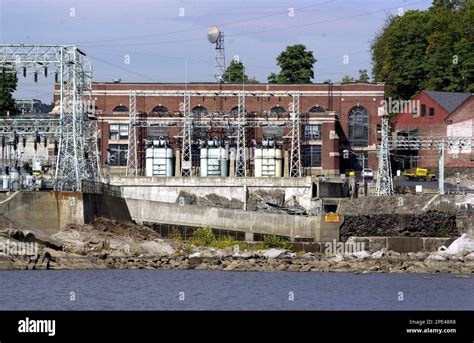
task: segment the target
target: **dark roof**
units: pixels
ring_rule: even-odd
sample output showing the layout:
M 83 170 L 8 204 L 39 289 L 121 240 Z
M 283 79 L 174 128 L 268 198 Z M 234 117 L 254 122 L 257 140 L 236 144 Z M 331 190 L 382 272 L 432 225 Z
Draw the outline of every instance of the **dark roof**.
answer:
M 449 113 L 451 113 L 458 107 L 467 99 L 472 95 L 469 93 L 446 92 L 438 91 L 425 91 L 426 95 L 427 94 L 440 105 Z

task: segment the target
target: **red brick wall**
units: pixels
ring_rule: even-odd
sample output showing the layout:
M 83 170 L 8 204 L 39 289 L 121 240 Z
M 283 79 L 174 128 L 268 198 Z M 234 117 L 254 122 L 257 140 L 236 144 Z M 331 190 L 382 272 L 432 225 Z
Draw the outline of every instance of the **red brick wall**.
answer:
M 378 109 L 384 97 L 373 92 L 383 92 L 384 88 L 383 84 L 351 84 L 339 85 L 335 84 L 332 89 L 332 110 L 336 112 L 342 131 L 337 132 L 341 138 L 348 137 L 348 119 L 350 110 L 356 106 L 363 106 L 369 113 L 369 146 L 377 143 L 377 124 L 381 124 L 378 115 Z M 121 105 L 129 107 L 128 90 L 184 90 L 184 84 L 172 84 L 122 83 L 118 84 L 110 83 L 93 83 L 95 105 L 103 121 L 108 117 L 115 117 L 119 119 L 128 119 L 128 113 L 122 113 L 112 112 L 115 107 Z M 244 86 L 246 90 L 303 91 L 317 91 L 322 93 L 314 96 L 301 96 L 300 101 L 301 112 L 308 112 L 313 106 L 320 106 L 325 109 L 329 109 L 328 84 L 294 85 L 281 85 L 257 84 Z M 246 112 L 258 112 L 269 111 L 272 107 L 279 106 L 289 112 L 291 100 L 291 96 L 281 96 L 256 97 L 248 96 L 246 100 Z M 330 152 L 339 152 L 339 140 L 329 140 L 329 134 L 331 130 L 337 131 L 335 123 L 323 123 L 323 132 L 322 164 L 324 169 L 339 169 L 339 156 L 330 156 Z M 137 112 L 151 112 L 153 108 L 160 105 L 166 107 L 170 112 L 179 111 L 183 100 L 182 97 L 151 97 L 137 96 Z M 237 96 L 223 97 L 206 97 L 192 96 L 191 101 L 191 108 L 198 106 L 203 106 L 210 111 L 229 111 L 237 105 Z M 192 90 L 240 90 L 242 85 L 228 84 L 188 84 L 187 89 Z M 102 161 L 105 161 L 108 138 L 108 122 L 103 122 L 101 126 L 102 132 Z M 263 129 L 249 129 L 249 135 L 255 135 L 257 140 L 261 140 L 263 136 Z M 375 170 L 377 162 L 375 154 L 369 154 L 369 164 Z M 169 133 L 170 137 L 177 135 L 181 129 L 175 128 L 170 128 Z M 112 95 L 117 91 L 124 91 L 128 93 L 121 95 Z M 283 134 L 290 134 L 289 129 L 285 129 Z M 97 94 L 102 91 L 106 94 Z

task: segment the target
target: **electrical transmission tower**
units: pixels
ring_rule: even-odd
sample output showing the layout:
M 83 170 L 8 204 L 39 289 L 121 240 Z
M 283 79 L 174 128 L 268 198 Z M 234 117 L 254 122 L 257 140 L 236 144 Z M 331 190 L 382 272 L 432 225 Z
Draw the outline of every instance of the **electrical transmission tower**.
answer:
M 184 114 L 184 120 L 182 140 L 182 153 L 181 176 L 192 176 L 192 148 L 191 144 L 192 132 L 192 115 L 190 101 L 191 103 L 191 96 L 189 92 L 184 92 L 184 102 L 183 106 Z
M 0 66 L 13 66 L 16 73 L 20 67 L 26 77 L 26 69 L 33 69 L 36 81 L 40 69 L 46 77 L 49 71 L 53 70 L 55 74 L 55 82 L 59 83 L 60 105 L 59 132 L 59 145 L 54 178 L 54 189 L 58 191 L 77 191 L 81 190 L 82 179 L 94 181 L 100 178 L 100 169 L 97 164 L 98 152 L 93 149 L 98 146 L 93 142 L 97 137 L 95 133 L 91 133 L 93 117 L 86 104 L 86 97 L 91 101 L 92 83 L 92 67 L 90 61 L 86 59 L 85 54 L 75 46 L 69 45 L 17 45 L 0 45 Z M 13 122 L 14 129 L 17 124 Z
M 379 165 L 377 178 L 376 185 L 376 192 L 377 196 L 389 196 L 393 194 L 393 184 L 391 168 L 390 162 L 389 143 L 389 118 L 385 114 L 382 118 L 382 122 L 381 126 L 382 131 L 381 136 L 381 143 L 379 153 Z
M 130 90 L 129 99 L 129 131 L 128 142 L 129 140 L 128 149 L 128 153 L 126 175 L 129 176 L 137 176 L 138 174 L 137 142 L 136 135 L 137 126 L 136 115 L 137 117 L 136 108 L 136 92 Z
M 246 148 L 245 143 L 246 139 L 245 134 L 245 93 L 241 92 L 238 96 L 238 117 L 237 140 L 236 165 L 235 174 L 236 177 L 246 177 L 247 170 L 246 161 Z
M 290 177 L 301 177 L 301 155 L 300 148 L 301 150 L 300 137 L 300 93 L 298 92 L 292 92 L 291 115 L 292 124 L 291 143 L 290 169 Z

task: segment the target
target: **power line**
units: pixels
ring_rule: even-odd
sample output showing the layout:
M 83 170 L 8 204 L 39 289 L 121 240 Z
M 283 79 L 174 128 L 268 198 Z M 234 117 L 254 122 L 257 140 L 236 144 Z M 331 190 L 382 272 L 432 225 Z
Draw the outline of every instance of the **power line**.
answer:
M 109 39 L 102 40 L 81 42 L 76 44 L 81 45 L 87 46 L 87 43 L 99 43 L 116 41 L 120 41 L 134 39 L 152 38 L 154 37 L 168 35 L 172 34 L 189 32 L 206 29 L 209 27 L 200 26 L 198 27 L 181 30 L 152 34 L 126 37 Z M 280 11 L 261 16 L 238 20 L 220 24 L 220 26 L 225 26 L 245 22 L 257 20 L 285 13 L 288 13 L 288 8 L 284 11 Z M 331 0 L 324 2 L 320 3 L 297 8 L 294 10 L 303 10 L 335 2 L 336 0 Z

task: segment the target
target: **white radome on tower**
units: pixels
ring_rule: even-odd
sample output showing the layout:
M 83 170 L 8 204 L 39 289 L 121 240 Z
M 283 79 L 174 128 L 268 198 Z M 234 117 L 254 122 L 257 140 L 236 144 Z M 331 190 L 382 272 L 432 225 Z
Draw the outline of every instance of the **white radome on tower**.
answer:
M 208 41 L 211 43 L 216 43 L 218 40 L 221 34 L 221 32 L 217 25 L 213 25 L 215 26 L 211 26 L 208 30 L 208 35 L 207 33 Z

